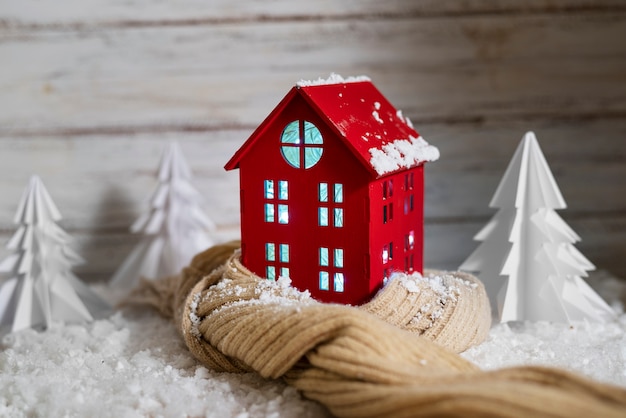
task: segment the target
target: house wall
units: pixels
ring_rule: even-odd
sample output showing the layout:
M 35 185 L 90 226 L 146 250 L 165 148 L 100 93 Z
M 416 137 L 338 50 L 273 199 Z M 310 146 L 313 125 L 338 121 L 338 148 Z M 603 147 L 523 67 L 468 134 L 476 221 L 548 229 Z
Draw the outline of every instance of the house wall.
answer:
M 171 140 L 179 141 L 195 175 L 195 184 L 205 197 L 205 211 L 218 224 L 215 240 L 239 237 L 239 211 L 238 172 L 224 172 L 223 165 L 298 78 L 313 79 L 333 71 L 346 75 L 368 74 L 382 93 L 412 120 L 418 132 L 441 149 L 441 159 L 426 169 L 425 266 L 431 268 L 456 268 L 477 244 L 471 238 L 495 212 L 487 205 L 524 131 L 534 129 L 569 207 L 560 214 L 584 240 L 577 247 L 600 268 L 626 278 L 626 195 L 621 181 L 626 175 L 626 8 L 622 0 L 549 0 L 476 1 L 344 0 L 340 2 L 291 0 L 237 1 L 58 0 L 50 3 L 33 0 L 2 0 L 0 14 L 0 259 L 9 254 L 3 246 L 15 229 L 13 218 L 18 201 L 31 173 L 39 173 L 64 216 L 61 224 L 75 239 L 75 247 L 88 263 L 77 268 L 77 275 L 87 280 L 106 280 L 138 241 L 127 229 L 146 207 L 146 200 L 156 183 L 155 172 L 161 150 Z
M 426 167 L 422 165 L 405 171 L 383 177 L 372 182 L 369 187 L 370 217 L 370 233 L 371 250 L 370 259 L 370 292 L 375 292 L 381 285 L 383 278 L 388 279 L 394 271 L 423 271 L 423 256 L 424 240 L 423 227 L 424 169 L 428 169 L 430 163 Z M 411 195 L 413 202 L 411 206 Z
M 252 147 L 242 157 L 239 170 L 243 200 L 242 226 L 243 262 L 250 270 L 263 277 L 267 276 L 267 266 L 274 266 L 278 277 L 281 267 L 288 268 L 293 285 L 301 289 L 309 289 L 314 297 L 328 302 L 352 302 L 363 299 L 369 292 L 369 282 L 365 275 L 364 255 L 368 253 L 368 221 L 365 208 L 368 194 L 367 183 L 369 175 L 349 150 L 300 96 L 296 95 L 283 111 L 272 120 Z M 319 162 L 309 169 L 295 168 L 287 164 L 280 151 L 280 138 L 285 126 L 293 120 L 306 120 L 316 125 L 320 131 L 324 140 L 323 153 Z M 264 207 L 266 203 L 288 205 L 289 219 L 287 224 L 280 224 L 277 213 L 275 222 L 266 222 L 264 218 Z M 288 200 L 275 199 L 269 200 L 264 198 L 264 180 L 273 180 L 276 198 L 279 181 L 288 181 Z M 289 263 L 280 263 L 277 246 L 276 262 L 266 261 L 265 244 L 289 244 Z M 343 293 L 333 291 L 332 275 L 338 272 L 343 273 L 346 280 Z M 319 267 L 319 250 L 322 246 L 330 251 L 330 267 Z M 319 271 L 330 273 L 330 290 L 322 291 L 319 287 Z M 343 250 L 343 268 L 334 268 L 332 251 L 336 249 Z M 319 226 L 319 207 L 329 208 L 328 226 Z M 319 202 L 319 182 L 328 184 L 328 202 Z M 342 184 L 342 203 L 333 203 L 333 189 L 335 184 Z M 334 208 L 343 210 L 343 225 L 339 228 L 334 226 Z

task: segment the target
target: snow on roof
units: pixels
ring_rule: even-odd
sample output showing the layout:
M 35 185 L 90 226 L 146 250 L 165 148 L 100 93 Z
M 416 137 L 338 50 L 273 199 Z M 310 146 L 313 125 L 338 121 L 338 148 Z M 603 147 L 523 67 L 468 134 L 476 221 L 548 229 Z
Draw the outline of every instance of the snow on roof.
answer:
M 370 162 L 372 166 L 379 175 L 390 173 L 402 168 L 408 168 L 423 162 L 428 162 L 437 160 L 440 155 L 439 150 L 435 147 L 431 145 L 420 136 L 418 138 L 410 136 L 409 139 L 399 139 L 387 143 L 380 148 L 376 147 L 368 149 L 371 156 Z
M 385 98 L 369 80 L 357 81 L 346 83 L 337 78 L 336 83 L 298 87 L 303 96 L 315 107 L 320 115 L 328 120 L 359 158 L 378 176 L 385 175 L 398 170 L 410 168 L 425 162 L 438 160 L 439 156 L 437 148 L 428 144 L 413 127 L 410 121 Z
M 316 80 L 301 80 L 296 83 L 297 86 L 302 87 L 322 85 L 341 84 L 346 83 L 350 83 L 366 81 L 370 81 L 369 77 L 363 75 L 359 76 L 351 76 L 344 78 L 340 75 L 335 73 L 331 73 L 327 79 L 322 79 L 321 77 Z

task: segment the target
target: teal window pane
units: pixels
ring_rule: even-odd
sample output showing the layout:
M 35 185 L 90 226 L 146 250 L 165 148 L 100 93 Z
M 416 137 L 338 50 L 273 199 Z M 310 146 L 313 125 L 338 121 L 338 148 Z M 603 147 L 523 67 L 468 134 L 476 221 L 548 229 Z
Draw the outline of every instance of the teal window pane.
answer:
M 304 150 L 304 168 L 307 169 L 313 167 L 321 158 L 323 151 L 322 147 L 306 147 Z
M 269 203 L 266 203 L 264 207 L 265 207 L 265 222 L 274 222 L 275 219 L 274 214 L 274 205 Z
M 318 222 L 319 226 L 328 226 L 328 208 L 322 207 L 320 207 L 318 211 Z
M 297 120 L 287 124 L 281 135 L 281 142 L 283 145 L 281 151 L 284 158 L 289 164 L 295 168 L 300 168 L 300 159 L 299 144 L 301 143 L 300 136 L 300 122 Z
M 281 151 L 284 158 L 292 167 L 296 168 L 300 168 L 300 160 L 299 147 L 295 146 L 282 146 Z
M 342 203 L 343 201 L 343 189 L 342 184 L 334 184 L 334 202 L 337 203 Z
M 288 263 L 289 261 L 289 244 L 280 244 L 279 249 L 279 256 L 280 262 L 284 263 Z
M 325 291 L 329 290 L 329 273 L 322 270 L 319 274 L 319 284 L 320 290 L 325 290 Z
M 292 167 L 297 168 L 303 167 L 306 169 L 313 167 L 321 158 L 323 151 L 322 145 L 323 143 L 323 138 L 318 128 L 310 122 L 297 120 L 288 123 L 281 134 L 281 152 L 284 158 Z M 300 138 L 300 129 L 303 128 L 304 138 Z M 301 150 L 302 146 L 305 149 Z
M 268 199 L 274 199 L 274 181 L 272 180 L 265 180 L 264 183 L 265 198 Z
M 334 266 L 337 268 L 342 268 L 344 267 L 343 254 L 343 249 L 335 249 L 334 252 Z
M 323 144 L 322 136 L 318 128 L 311 122 L 305 121 L 304 124 L 304 144 Z
M 278 182 L 278 198 L 281 200 L 287 200 L 288 198 L 288 182 L 286 181 L 282 181 L 282 180 Z
M 337 227 L 343 227 L 343 209 L 341 208 L 335 208 L 334 211 L 334 226 Z
M 288 224 L 289 219 L 288 206 L 288 205 L 279 204 L 278 207 L 278 222 L 281 224 Z
M 328 202 L 328 184 L 326 183 L 320 183 L 319 186 L 319 192 L 318 196 L 320 202 Z
M 319 265 L 322 266 L 328 266 L 329 264 L 329 252 L 328 248 L 323 247 L 319 247 Z
M 281 135 L 281 144 L 292 144 L 296 145 L 300 144 L 299 129 L 299 121 L 295 120 L 287 124 L 283 131 Z
M 274 266 L 267 266 L 266 270 L 266 274 L 267 278 L 271 280 L 275 280 L 276 278 L 276 271 Z
M 289 268 L 284 267 L 279 271 L 281 272 L 280 275 L 282 277 L 286 277 L 286 278 L 290 277 L 289 274 Z
M 335 273 L 333 282 L 334 286 L 334 291 L 337 292 L 344 292 L 344 277 L 343 273 Z
M 273 243 L 266 243 L 265 246 L 266 260 L 269 261 L 275 261 L 275 244 Z

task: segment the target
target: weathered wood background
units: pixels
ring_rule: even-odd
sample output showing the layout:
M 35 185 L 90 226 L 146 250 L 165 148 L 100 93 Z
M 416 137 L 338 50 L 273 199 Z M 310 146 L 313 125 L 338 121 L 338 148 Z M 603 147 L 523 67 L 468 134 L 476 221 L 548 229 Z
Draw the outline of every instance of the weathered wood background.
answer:
M 475 247 L 472 237 L 494 212 L 486 205 L 525 130 L 534 130 L 570 208 L 560 214 L 584 239 L 577 247 L 600 268 L 626 278 L 626 3 L 621 0 L 515 0 L 437 1 L 388 0 L 310 1 L 292 0 L 236 1 L 60 0 L 52 3 L 33 0 L 3 0 L 0 6 L 0 240 L 4 244 L 15 228 L 12 221 L 16 206 L 31 174 L 40 174 L 64 216 L 62 226 L 77 239 L 76 248 L 89 262 L 76 270 L 86 280 L 107 279 L 137 241 L 127 229 L 143 208 L 156 182 L 154 176 L 161 151 L 169 140 L 179 141 L 195 175 L 195 184 L 206 197 L 206 211 L 219 226 L 215 239 L 238 237 L 238 172 L 224 172 L 223 164 L 297 80 L 337 74 L 370 76 L 382 92 L 409 116 L 420 133 L 441 149 L 442 159 L 427 167 L 426 266 L 437 268 L 455 268 Z

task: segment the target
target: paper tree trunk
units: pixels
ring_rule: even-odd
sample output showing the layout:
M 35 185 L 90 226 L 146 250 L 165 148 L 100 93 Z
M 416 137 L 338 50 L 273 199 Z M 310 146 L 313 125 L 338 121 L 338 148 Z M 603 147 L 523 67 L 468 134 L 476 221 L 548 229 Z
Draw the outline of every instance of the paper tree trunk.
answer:
M 528 132 L 517 149 L 489 205 L 499 210 L 486 226 L 475 236 L 475 240 L 482 242 L 459 269 L 476 272 L 484 283 L 491 302 L 502 322 L 520 320 L 545 320 L 557 322 L 569 322 L 577 320 L 602 321 L 614 318 L 615 312 L 580 278 L 588 276 L 586 272 L 596 268 L 572 245 L 581 239 L 554 210 L 567 207 L 533 132 Z
M 72 266 L 81 263 L 82 259 L 70 248 L 71 237 L 55 223 L 61 219 L 60 213 L 39 178 L 34 175 L 21 200 L 14 220 L 19 227 L 6 246 L 14 253 L 0 263 L 0 274 L 3 279 L 0 283 L 0 325 L 3 332 L 20 330 L 31 327 L 47 327 L 56 322 L 77 322 L 91 320 L 108 312 L 109 306 L 76 277 L 71 271 Z
M 159 183 L 151 197 L 149 210 L 139 217 L 131 227 L 131 232 L 142 235 L 140 243 L 135 247 L 118 269 L 111 280 L 111 285 L 122 288 L 130 288 L 135 286 L 141 278 L 153 280 L 179 273 L 190 261 L 194 255 L 206 249 L 213 244 L 208 232 L 214 229 L 214 225 L 200 208 L 201 196 L 191 184 L 192 174 L 177 143 L 171 143 L 162 156 L 158 174 Z

